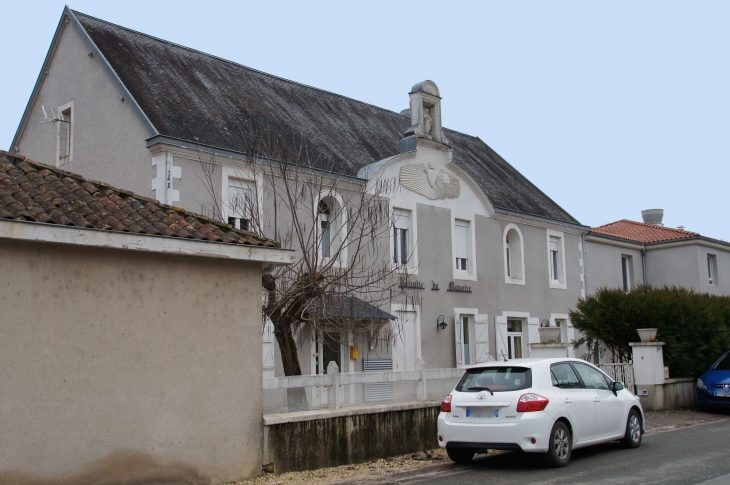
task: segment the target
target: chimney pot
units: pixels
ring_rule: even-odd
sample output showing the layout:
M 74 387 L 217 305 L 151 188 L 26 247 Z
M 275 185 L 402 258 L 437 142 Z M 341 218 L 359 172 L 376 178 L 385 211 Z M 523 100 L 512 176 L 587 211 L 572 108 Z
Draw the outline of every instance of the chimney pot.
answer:
M 648 224 L 652 224 L 656 225 L 663 226 L 663 223 L 662 223 L 664 211 L 663 209 L 650 209 L 641 211 L 643 222 Z

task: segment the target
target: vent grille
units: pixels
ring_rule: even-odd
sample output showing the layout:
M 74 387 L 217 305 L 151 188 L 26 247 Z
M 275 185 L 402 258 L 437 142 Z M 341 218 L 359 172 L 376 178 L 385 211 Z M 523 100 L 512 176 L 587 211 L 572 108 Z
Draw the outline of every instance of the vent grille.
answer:
M 393 382 L 382 383 L 364 384 L 364 398 L 365 402 L 385 402 L 394 400 Z M 376 358 L 372 359 L 363 359 L 363 372 L 379 372 L 392 371 L 392 359 Z

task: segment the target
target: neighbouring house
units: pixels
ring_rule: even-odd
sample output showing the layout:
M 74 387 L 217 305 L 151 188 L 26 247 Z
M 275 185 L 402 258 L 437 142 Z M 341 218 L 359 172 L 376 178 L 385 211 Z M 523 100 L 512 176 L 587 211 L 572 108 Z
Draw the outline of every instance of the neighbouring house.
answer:
M 646 284 L 659 287 L 666 286 L 676 286 L 694 289 L 698 292 L 719 295 L 730 295 L 730 242 L 715 239 L 680 228 L 663 227 L 663 209 L 642 211 L 643 223 L 625 219 L 593 228 L 586 236 L 586 274 L 588 295 L 603 287 L 622 288 L 626 291 L 637 285 Z
M 294 133 L 307 137 L 310 155 L 341 175 L 351 193 L 393 183 L 388 202 L 393 220 L 391 236 L 382 241 L 393 262 L 407 272 L 411 288 L 420 295 L 416 304 L 394 303 L 381 308 L 384 320 L 397 315 L 403 334 L 388 347 L 371 347 L 362 341 L 343 342 L 342 335 L 317 335 L 313 341 L 301 341 L 299 354 L 304 373 L 322 373 L 333 360 L 343 372 L 383 369 L 412 370 L 421 357 L 429 368 L 464 366 L 493 359 L 530 356 L 530 345 L 539 342 L 539 325 L 560 326 L 560 342 L 567 343 L 575 338 L 568 314 L 584 293 L 584 236 L 588 230 L 479 138 L 444 128 L 441 117 L 441 93 L 431 80 L 417 84 L 410 90 L 409 108 L 399 113 L 270 75 L 65 8 L 47 56 L 12 145 L 12 150 L 192 211 L 206 213 L 212 205 L 223 207 L 219 219 L 246 228 L 247 216 L 232 208 L 230 199 L 264 190 L 246 168 L 254 135 L 251 119 L 283 136 Z M 283 374 L 269 325 L 263 337 L 264 365 L 268 376 Z M 311 404 L 322 405 L 327 398 L 314 388 L 308 396 Z M 301 201 L 315 207 L 337 202 L 337 193 L 327 199 Z M 347 401 L 369 400 L 360 390 L 351 389 Z M 214 160 L 207 174 L 200 157 Z M 202 182 L 208 175 L 213 191 Z
M 261 320 L 260 312 L 262 271 L 269 266 L 291 263 L 294 252 L 280 249 L 275 242 L 146 197 L 5 152 L 0 152 L 0 417 L 0 483 L 14 484 L 169 483 L 221 483 L 260 475 L 262 455 Z

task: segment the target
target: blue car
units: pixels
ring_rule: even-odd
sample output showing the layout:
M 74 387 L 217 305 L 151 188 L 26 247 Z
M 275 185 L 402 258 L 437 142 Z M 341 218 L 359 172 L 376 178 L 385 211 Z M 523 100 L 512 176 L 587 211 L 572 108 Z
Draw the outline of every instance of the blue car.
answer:
M 719 358 L 711 367 L 708 371 L 697 380 L 697 390 L 698 404 L 701 406 L 713 406 L 730 407 L 730 350 Z

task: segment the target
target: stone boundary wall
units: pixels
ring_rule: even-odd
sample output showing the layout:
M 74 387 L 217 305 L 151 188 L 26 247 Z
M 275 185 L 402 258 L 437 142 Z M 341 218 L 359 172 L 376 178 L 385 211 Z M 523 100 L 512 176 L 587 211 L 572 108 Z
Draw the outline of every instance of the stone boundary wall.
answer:
M 696 389 L 696 379 L 692 378 L 679 378 L 675 379 L 665 379 L 664 384 L 648 385 L 637 384 L 637 392 L 644 390 L 648 391 L 648 395 L 640 395 L 641 402 L 644 409 L 658 411 L 694 407 L 697 405 Z
M 437 448 L 437 420 L 439 412 L 439 401 L 422 401 L 409 403 L 393 403 L 388 405 L 368 406 L 340 409 L 330 417 L 326 417 L 326 412 L 289 413 L 284 420 L 283 415 L 268 415 L 264 417 L 264 469 L 278 473 L 307 470 L 358 463 L 417 451 Z

